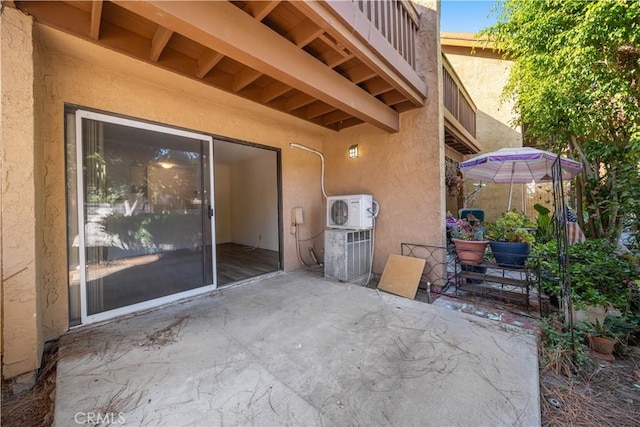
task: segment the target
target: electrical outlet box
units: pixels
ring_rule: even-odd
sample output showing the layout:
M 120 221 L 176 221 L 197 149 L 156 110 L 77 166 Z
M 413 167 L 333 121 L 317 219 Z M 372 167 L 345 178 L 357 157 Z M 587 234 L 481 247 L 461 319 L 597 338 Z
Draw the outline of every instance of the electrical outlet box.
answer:
M 293 224 L 297 224 L 298 225 L 303 224 L 303 211 L 301 207 L 295 207 L 297 208 L 293 208 L 292 216 Z

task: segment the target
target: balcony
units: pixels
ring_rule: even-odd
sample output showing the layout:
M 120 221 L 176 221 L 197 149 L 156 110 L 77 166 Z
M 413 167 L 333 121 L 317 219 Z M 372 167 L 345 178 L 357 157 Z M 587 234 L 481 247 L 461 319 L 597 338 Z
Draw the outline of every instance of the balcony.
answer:
M 16 7 L 30 14 L 38 22 L 156 66 L 326 128 L 336 131 L 366 122 L 387 132 L 398 132 L 399 113 L 424 106 L 427 94 L 426 84 L 416 71 L 416 37 L 419 25 L 419 15 L 411 3 L 401 0 L 377 1 L 219 1 L 199 2 L 131 1 L 13 1 Z
M 443 100 L 445 109 L 444 113 L 445 123 L 445 142 L 446 146 L 451 148 L 463 155 L 477 153 L 481 151 L 481 147 L 476 139 L 476 107 L 471 98 L 457 76 L 451 65 L 444 54 L 442 55 L 443 71 Z

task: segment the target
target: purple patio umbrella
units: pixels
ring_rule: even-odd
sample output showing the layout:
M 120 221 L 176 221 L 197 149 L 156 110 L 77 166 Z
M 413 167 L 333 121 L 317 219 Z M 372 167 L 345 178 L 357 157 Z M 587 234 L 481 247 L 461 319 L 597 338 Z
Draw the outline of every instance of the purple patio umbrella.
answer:
M 512 188 L 514 183 L 526 183 L 551 181 L 552 166 L 557 158 L 556 154 L 530 147 L 520 147 L 518 148 L 503 148 L 493 152 L 483 154 L 458 164 L 461 172 L 465 178 L 496 183 L 509 183 L 509 198 L 507 210 L 510 210 L 511 204 Z M 582 169 L 582 163 L 562 157 L 560 160 L 563 180 L 568 180 L 576 176 Z

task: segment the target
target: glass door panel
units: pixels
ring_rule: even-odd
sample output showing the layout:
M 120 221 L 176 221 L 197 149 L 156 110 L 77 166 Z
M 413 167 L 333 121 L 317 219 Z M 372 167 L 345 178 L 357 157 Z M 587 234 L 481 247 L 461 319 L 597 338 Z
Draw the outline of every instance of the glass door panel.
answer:
M 212 232 L 209 214 L 211 186 L 210 167 L 210 142 L 203 136 L 140 123 L 141 127 L 122 125 L 131 121 L 113 118 L 114 122 L 81 117 L 77 131 L 81 136 L 81 149 L 78 154 L 78 163 L 82 165 L 81 183 L 82 209 L 79 213 L 84 226 L 82 232 L 83 250 L 85 316 L 91 316 L 136 305 L 193 290 L 213 284 L 213 261 L 211 251 Z

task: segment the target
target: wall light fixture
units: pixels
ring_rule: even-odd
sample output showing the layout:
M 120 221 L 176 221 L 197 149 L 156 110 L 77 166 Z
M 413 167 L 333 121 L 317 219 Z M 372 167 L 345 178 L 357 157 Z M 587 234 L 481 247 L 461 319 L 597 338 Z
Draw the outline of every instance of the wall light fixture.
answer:
M 352 145 L 349 149 L 349 150 L 348 154 L 350 159 L 353 159 L 358 158 L 358 145 L 356 144 L 357 145 Z

